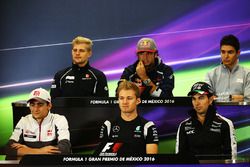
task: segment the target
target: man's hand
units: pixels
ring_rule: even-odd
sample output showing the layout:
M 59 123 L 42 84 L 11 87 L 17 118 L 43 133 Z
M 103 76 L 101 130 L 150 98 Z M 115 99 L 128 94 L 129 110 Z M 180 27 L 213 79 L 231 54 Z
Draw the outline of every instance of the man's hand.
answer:
M 148 76 L 147 76 L 145 67 L 142 61 L 139 61 L 136 68 L 136 72 L 138 76 L 139 76 L 142 81 L 146 80 L 147 78 L 148 80 Z
M 232 95 L 232 101 L 237 102 L 245 101 L 244 100 L 244 96 L 242 95 Z
M 17 149 L 24 148 L 29 148 L 27 146 L 19 143 L 14 143 L 10 146 L 13 148 L 19 150 Z
M 18 143 L 14 143 L 10 146 L 13 148 L 17 150 L 17 154 L 20 156 L 22 156 L 28 154 L 60 154 L 61 152 L 58 147 L 52 146 L 51 145 L 39 148 L 32 148 L 22 144 Z
M 61 153 L 58 147 L 52 146 L 48 145 L 50 146 L 47 146 L 40 148 L 40 152 L 42 152 L 39 154 L 57 154 Z

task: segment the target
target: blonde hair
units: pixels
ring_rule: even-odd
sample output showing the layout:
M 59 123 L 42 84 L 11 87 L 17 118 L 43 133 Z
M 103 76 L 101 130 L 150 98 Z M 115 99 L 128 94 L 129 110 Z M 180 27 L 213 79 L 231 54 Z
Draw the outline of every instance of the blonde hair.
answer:
M 126 80 L 122 80 L 119 84 L 119 85 L 116 92 L 116 97 L 119 97 L 119 94 L 121 90 L 132 90 L 134 91 L 137 98 L 141 97 L 140 96 L 140 94 L 138 86 L 134 83 Z
M 93 43 L 92 40 L 91 40 L 88 38 L 80 36 L 78 36 L 74 39 L 73 39 L 72 43 L 72 47 L 74 47 L 75 44 L 85 44 L 89 45 L 89 50 L 92 50 Z

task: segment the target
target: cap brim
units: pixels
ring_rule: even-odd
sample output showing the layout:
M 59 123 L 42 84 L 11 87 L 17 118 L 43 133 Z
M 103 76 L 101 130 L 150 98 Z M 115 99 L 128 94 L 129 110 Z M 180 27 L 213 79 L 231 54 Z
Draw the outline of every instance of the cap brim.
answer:
M 143 52 L 152 52 L 153 53 L 158 51 L 156 50 L 137 50 L 136 53 Z
M 193 90 L 189 92 L 188 95 L 189 96 L 193 95 L 197 93 L 202 94 L 202 95 L 205 94 L 210 94 L 208 92 L 199 90 Z
M 30 102 L 32 100 L 36 100 L 40 102 L 50 102 L 48 101 L 38 97 L 32 97 L 34 98 L 30 98 L 27 102 Z

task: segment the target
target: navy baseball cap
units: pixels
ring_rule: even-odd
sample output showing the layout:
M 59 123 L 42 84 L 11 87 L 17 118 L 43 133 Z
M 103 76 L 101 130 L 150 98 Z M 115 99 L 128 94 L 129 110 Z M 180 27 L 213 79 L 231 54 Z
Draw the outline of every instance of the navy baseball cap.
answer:
M 211 86 L 205 82 L 198 82 L 194 84 L 191 89 L 189 93 L 188 92 L 188 96 L 191 96 L 197 93 L 202 94 L 210 95 L 214 95 L 214 92 Z

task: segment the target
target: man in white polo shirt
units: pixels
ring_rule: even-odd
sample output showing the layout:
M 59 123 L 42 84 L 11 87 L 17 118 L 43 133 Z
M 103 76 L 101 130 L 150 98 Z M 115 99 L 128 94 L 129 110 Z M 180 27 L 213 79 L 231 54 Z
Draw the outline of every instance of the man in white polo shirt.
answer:
M 68 123 L 65 117 L 61 115 L 49 113 L 52 106 L 50 94 L 46 90 L 41 88 L 37 88 L 30 93 L 29 98 L 27 102 L 31 112 L 31 114 L 21 118 L 17 124 L 10 138 L 6 148 L 6 159 L 15 159 L 23 156 L 29 154 L 69 154 L 71 151 L 70 136 L 68 128 Z

